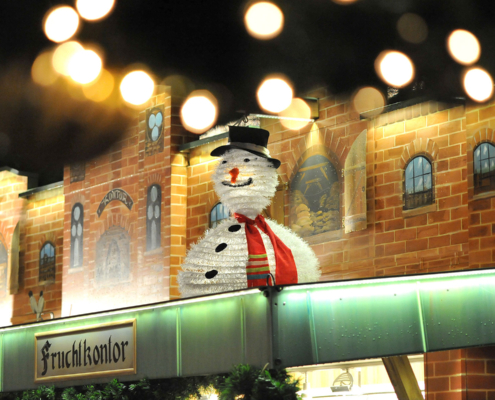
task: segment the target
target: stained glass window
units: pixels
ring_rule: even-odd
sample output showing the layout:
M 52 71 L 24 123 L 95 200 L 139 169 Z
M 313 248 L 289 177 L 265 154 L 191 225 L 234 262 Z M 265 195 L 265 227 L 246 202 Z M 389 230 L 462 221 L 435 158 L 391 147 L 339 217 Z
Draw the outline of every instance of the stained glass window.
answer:
M 76 203 L 73 207 L 71 217 L 71 241 L 70 266 L 73 268 L 81 267 L 83 264 L 83 237 L 84 213 L 82 204 Z
M 476 147 L 474 151 L 473 170 L 474 168 L 474 188 L 475 194 L 478 193 L 495 190 L 495 146 L 485 142 Z
M 210 213 L 210 228 L 215 228 L 221 221 L 226 219 L 229 218 L 230 214 L 228 208 L 221 203 L 217 203 L 212 209 Z
M 148 188 L 147 201 L 147 213 L 146 217 L 147 225 L 147 252 L 161 247 L 161 187 L 155 183 Z
M 56 255 L 55 250 L 55 246 L 50 242 L 45 242 L 42 247 L 40 253 L 39 276 L 39 284 L 55 282 L 56 269 L 55 264 L 55 257 Z
M 413 209 L 434 203 L 433 202 L 432 165 L 426 157 L 421 156 L 417 156 L 410 161 L 405 170 L 405 202 L 404 209 Z

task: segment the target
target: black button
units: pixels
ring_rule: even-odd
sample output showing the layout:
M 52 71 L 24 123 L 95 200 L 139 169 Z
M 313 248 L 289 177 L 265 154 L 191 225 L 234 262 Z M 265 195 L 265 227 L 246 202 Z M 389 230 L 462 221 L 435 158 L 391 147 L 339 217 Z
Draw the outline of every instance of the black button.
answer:
M 215 250 L 217 253 L 223 251 L 226 247 L 227 249 L 227 245 L 226 243 L 222 243 L 218 245 Z
M 240 230 L 241 229 L 241 225 L 235 224 L 237 225 L 233 225 L 228 228 L 228 231 L 231 232 L 236 232 Z
M 218 273 L 218 271 L 216 270 L 212 270 L 205 273 L 205 277 L 208 279 L 211 279 L 215 277 Z

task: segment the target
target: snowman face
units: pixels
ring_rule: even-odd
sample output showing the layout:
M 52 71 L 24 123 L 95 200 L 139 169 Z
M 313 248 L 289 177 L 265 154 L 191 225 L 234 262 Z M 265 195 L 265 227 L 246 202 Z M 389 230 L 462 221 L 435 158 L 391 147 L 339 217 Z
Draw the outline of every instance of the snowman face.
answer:
M 243 150 L 234 149 L 226 152 L 221 158 L 212 176 L 216 193 L 219 195 L 221 202 L 225 205 L 233 212 L 238 212 L 242 214 L 245 210 L 253 210 L 257 215 L 266 207 L 270 204 L 271 200 L 275 193 L 277 184 L 277 174 L 276 170 L 270 162 L 265 158 Z

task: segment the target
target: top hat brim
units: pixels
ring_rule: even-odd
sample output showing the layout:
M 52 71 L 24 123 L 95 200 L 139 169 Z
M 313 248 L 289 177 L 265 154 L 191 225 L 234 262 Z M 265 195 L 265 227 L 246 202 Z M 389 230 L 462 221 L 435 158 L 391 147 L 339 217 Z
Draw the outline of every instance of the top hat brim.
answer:
M 249 152 L 253 154 L 264 158 L 268 160 L 274 167 L 276 169 L 281 165 L 281 161 L 277 159 L 271 158 L 266 155 L 265 154 L 248 149 L 240 147 L 235 145 L 230 144 L 228 145 L 224 145 L 216 148 L 209 154 L 212 156 L 219 157 L 226 153 L 229 150 L 235 149 L 242 150 Z

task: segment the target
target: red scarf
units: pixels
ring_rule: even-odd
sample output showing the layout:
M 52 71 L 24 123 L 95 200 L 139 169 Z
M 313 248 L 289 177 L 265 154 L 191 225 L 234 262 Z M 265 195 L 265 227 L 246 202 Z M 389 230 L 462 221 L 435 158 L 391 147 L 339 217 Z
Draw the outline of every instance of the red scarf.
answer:
M 253 220 L 243 215 L 234 213 L 234 217 L 241 223 L 245 223 L 245 228 L 249 257 L 247 268 L 247 273 L 248 287 L 267 286 L 267 278 L 270 273 L 266 251 L 259 229 L 269 236 L 271 242 L 274 250 L 276 263 L 275 283 L 278 285 L 298 283 L 297 271 L 293 255 L 291 251 L 273 232 L 261 214 Z

